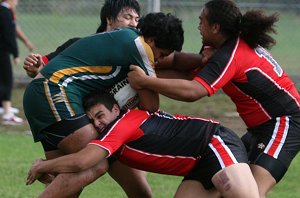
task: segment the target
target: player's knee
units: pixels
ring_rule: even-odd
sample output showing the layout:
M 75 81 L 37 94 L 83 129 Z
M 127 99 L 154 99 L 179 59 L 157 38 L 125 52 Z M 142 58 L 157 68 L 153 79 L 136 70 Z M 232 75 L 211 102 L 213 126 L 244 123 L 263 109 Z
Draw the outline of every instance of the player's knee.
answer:
M 259 196 L 258 189 L 257 185 L 248 165 L 243 163 L 239 164 L 235 164 L 225 168 L 214 175 L 212 179 L 214 185 L 217 189 L 222 195 L 224 197 L 250 198 L 258 198 Z

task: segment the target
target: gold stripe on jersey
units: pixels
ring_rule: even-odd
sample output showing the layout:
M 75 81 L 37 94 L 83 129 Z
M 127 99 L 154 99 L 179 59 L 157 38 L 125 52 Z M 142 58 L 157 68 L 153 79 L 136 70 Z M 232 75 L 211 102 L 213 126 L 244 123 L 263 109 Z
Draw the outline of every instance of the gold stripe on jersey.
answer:
M 75 113 L 71 106 L 67 96 L 65 90 L 63 86 L 60 86 L 60 88 L 62 95 L 64 99 L 64 101 L 69 112 L 71 116 L 75 116 Z
M 153 52 L 151 48 L 144 40 L 142 36 L 140 36 L 135 39 L 135 43 L 140 54 L 147 70 L 149 74 L 149 76 L 155 76 L 155 72 L 153 68 L 154 64 L 154 57 Z
M 87 72 L 94 73 L 101 73 L 105 74 L 111 72 L 112 70 L 112 66 L 83 66 L 79 67 L 73 67 L 64 69 L 54 72 L 51 76 L 49 80 L 54 83 L 58 83 L 64 76 L 69 75 L 73 75 L 79 73 L 83 73 Z
M 45 93 L 49 104 L 53 114 L 57 121 L 60 121 L 61 119 L 57 111 L 56 110 L 55 106 L 52 100 L 51 93 L 50 95 L 50 90 L 48 84 L 48 80 L 45 80 L 43 81 Z

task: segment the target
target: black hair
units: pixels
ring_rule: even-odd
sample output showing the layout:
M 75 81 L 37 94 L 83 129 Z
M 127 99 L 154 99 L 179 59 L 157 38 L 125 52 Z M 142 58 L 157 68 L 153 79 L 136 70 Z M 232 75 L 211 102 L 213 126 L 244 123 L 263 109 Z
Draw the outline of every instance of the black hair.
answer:
M 83 107 L 85 111 L 88 111 L 93 107 L 98 104 L 103 104 L 107 109 L 111 111 L 114 105 L 117 104 L 118 106 L 118 104 L 114 98 L 113 95 L 108 92 L 104 91 L 96 90 L 86 95 L 83 99 Z
M 100 19 L 101 23 L 96 32 L 98 33 L 103 32 L 106 30 L 107 24 L 107 18 L 109 18 L 113 20 L 115 20 L 122 9 L 127 8 L 129 8 L 135 10 L 138 15 L 140 15 L 140 6 L 138 1 L 136 0 L 105 0 L 103 7 L 101 8 L 100 15 Z
M 207 9 L 208 13 L 207 21 L 211 24 L 216 23 L 220 25 L 221 32 L 225 35 L 229 37 L 235 37 L 239 36 L 244 39 L 251 48 L 255 48 L 259 45 L 265 48 L 270 48 L 276 44 L 276 40 L 269 35 L 269 33 L 276 33 L 274 23 L 278 21 L 279 16 L 277 12 L 269 16 L 265 15 L 263 11 L 259 10 L 255 10 L 247 11 L 243 16 L 240 10 L 234 2 L 230 0 L 211 0 L 205 4 L 205 8 Z
M 182 21 L 180 20 L 176 17 L 170 14 L 165 14 L 160 12 L 158 13 L 151 13 L 144 16 L 140 19 L 138 24 L 137 27 L 145 38 L 153 37 L 155 42 L 156 47 L 163 49 L 168 49 L 172 50 L 181 51 L 184 40 L 184 31 L 182 27 Z

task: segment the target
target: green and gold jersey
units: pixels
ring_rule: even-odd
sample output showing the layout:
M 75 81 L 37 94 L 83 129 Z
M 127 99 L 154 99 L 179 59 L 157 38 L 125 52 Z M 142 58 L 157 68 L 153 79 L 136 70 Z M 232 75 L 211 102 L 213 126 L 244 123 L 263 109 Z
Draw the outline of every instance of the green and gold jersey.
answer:
M 145 43 L 143 38 L 135 29 L 129 28 L 124 28 L 108 32 L 92 35 L 79 40 L 63 51 L 63 52 L 53 59 L 42 69 L 41 74 L 51 82 L 61 85 L 65 88 L 70 87 L 73 91 L 77 90 L 85 95 L 87 93 L 96 89 L 106 89 L 111 87 L 116 83 L 126 78 L 129 69 L 129 65 L 134 64 L 139 66 L 149 75 L 153 75 L 154 71 L 153 67 L 154 59 L 153 53 L 149 45 Z
M 23 101 L 24 112 L 32 130 L 35 141 L 38 141 L 44 138 L 44 134 L 42 130 L 51 125 L 62 120 L 70 118 L 74 116 L 83 114 L 82 100 L 85 95 L 94 90 L 109 90 L 112 92 L 118 92 L 128 81 L 126 80 L 130 65 L 133 64 L 140 66 L 148 75 L 155 75 L 153 67 L 154 59 L 153 53 L 150 47 L 138 33 L 135 29 L 125 28 L 109 32 L 92 35 L 78 40 L 54 58 L 42 69 L 41 73 L 45 78 L 33 80 L 27 87 L 24 94 Z M 124 92 L 121 92 L 123 104 L 124 108 L 130 108 L 132 98 L 135 98 L 134 94 L 125 95 Z M 130 93 L 125 89 L 126 94 Z M 113 93 L 116 97 L 119 94 Z

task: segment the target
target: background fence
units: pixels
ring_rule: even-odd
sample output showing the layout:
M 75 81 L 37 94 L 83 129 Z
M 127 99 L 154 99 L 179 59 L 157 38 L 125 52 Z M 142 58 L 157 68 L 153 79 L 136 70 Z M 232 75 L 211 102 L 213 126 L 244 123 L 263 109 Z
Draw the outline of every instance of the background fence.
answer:
M 75 37 L 82 37 L 94 33 L 99 25 L 99 15 L 100 9 L 103 4 L 103 0 L 24 0 L 20 0 L 17 10 L 17 21 L 23 30 L 35 46 L 35 52 L 45 54 L 53 51 L 58 46 L 70 38 Z M 271 51 L 275 58 L 295 81 L 298 87 L 300 75 L 299 67 L 300 31 L 300 2 L 297 0 L 266 0 L 241 0 L 237 2 L 243 11 L 251 9 L 264 9 L 267 13 L 276 12 L 280 12 L 280 19 L 277 25 L 278 34 L 274 36 L 277 40 L 277 44 Z M 158 4 L 162 12 L 171 13 L 182 19 L 185 32 L 185 41 L 183 50 L 188 51 L 198 52 L 201 46 L 201 38 L 197 29 L 199 21 L 198 17 L 200 13 L 201 8 L 205 1 L 189 0 L 182 1 L 176 0 L 139 0 L 142 10 L 142 15 L 151 11 Z M 22 68 L 22 63 L 14 68 L 16 81 L 27 81 L 29 80 Z M 29 53 L 22 43 L 19 43 L 21 62 L 23 63 L 24 57 Z

